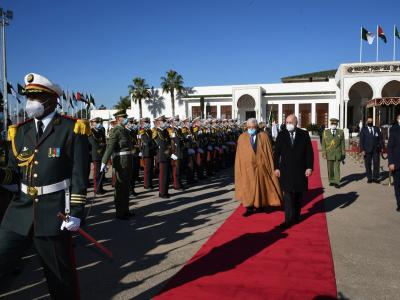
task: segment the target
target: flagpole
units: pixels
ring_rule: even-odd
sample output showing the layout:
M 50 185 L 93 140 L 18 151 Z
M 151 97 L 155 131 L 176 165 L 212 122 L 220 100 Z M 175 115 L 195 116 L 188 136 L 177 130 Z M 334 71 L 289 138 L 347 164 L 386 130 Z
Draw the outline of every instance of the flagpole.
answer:
M 362 61 L 362 25 L 360 28 L 360 55 L 359 60 L 361 64 Z
M 379 36 L 378 29 L 379 25 L 377 25 L 376 34 L 377 47 L 376 48 L 376 60 L 378 63 L 379 53 Z
M 396 25 L 394 25 L 393 30 L 393 61 L 397 60 L 395 59 L 396 53 L 396 37 L 395 35 Z
M 17 123 L 19 123 L 19 104 L 18 106 L 19 102 L 17 98 L 16 104 L 17 110 Z

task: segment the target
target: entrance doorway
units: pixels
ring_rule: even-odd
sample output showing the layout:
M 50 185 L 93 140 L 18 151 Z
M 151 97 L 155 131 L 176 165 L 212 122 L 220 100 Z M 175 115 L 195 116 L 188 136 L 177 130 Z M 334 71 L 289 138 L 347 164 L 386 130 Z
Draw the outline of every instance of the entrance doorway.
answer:
M 240 97 L 237 102 L 238 114 L 238 118 L 240 122 L 243 122 L 250 118 L 256 117 L 255 107 L 256 103 L 253 97 L 247 94 L 245 94 Z
M 256 118 L 256 114 L 255 111 L 246 111 L 246 120 L 248 120 L 250 118 Z

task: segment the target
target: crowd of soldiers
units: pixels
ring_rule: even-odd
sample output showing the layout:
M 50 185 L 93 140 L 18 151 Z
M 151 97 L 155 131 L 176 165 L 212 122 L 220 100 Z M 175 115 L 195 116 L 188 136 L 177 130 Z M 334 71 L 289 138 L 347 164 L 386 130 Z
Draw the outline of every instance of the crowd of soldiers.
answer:
M 235 120 L 206 119 L 202 120 L 198 117 L 191 120 L 187 118 L 182 120 L 178 116 L 171 118 L 160 116 L 154 119 L 152 127 L 150 118 L 142 118 L 138 120 L 127 115 L 125 110 L 121 110 L 114 114 L 115 119 L 109 121 L 108 140 L 106 136 L 106 132 L 101 117 L 90 120 L 92 133 L 89 138 L 94 174 L 94 187 L 97 194 L 104 194 L 103 184 L 104 174 L 111 160 L 116 214 L 117 219 L 128 219 L 135 214 L 129 210 L 129 197 L 132 193 L 136 197 L 135 185 L 142 181 L 145 189 L 150 190 L 154 188 L 153 183 L 158 176 L 159 198 L 169 198 L 169 191 L 170 181 L 175 190 L 184 190 L 188 186 L 206 177 L 214 175 L 219 170 L 232 166 L 234 162 L 237 138 L 244 131 Z M 139 177 L 140 169 L 143 169 L 143 180 Z

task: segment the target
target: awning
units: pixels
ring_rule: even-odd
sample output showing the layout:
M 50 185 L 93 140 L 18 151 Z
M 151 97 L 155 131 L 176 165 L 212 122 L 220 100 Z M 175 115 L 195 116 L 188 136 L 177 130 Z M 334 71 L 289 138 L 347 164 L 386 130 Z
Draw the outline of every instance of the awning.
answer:
M 396 105 L 400 105 L 400 97 L 386 97 L 382 98 L 378 98 L 372 99 L 367 102 L 367 108 L 371 107 L 380 106 Z

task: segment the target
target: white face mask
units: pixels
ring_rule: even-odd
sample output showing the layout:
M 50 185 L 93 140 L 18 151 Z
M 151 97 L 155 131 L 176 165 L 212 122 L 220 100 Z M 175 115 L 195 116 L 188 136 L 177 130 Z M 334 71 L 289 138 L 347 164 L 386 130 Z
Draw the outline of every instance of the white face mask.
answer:
M 287 123 L 286 125 L 286 129 L 290 132 L 294 131 L 295 129 L 295 125 Z
M 335 129 L 333 130 L 337 129 L 337 125 L 336 124 L 332 124 L 330 125 L 331 129 Z
M 40 118 L 44 113 L 44 105 L 40 102 L 37 100 L 30 100 L 28 99 L 26 103 L 26 107 L 25 109 L 27 114 L 29 118 Z
M 400 119 L 397 119 L 398 124 L 400 125 Z

